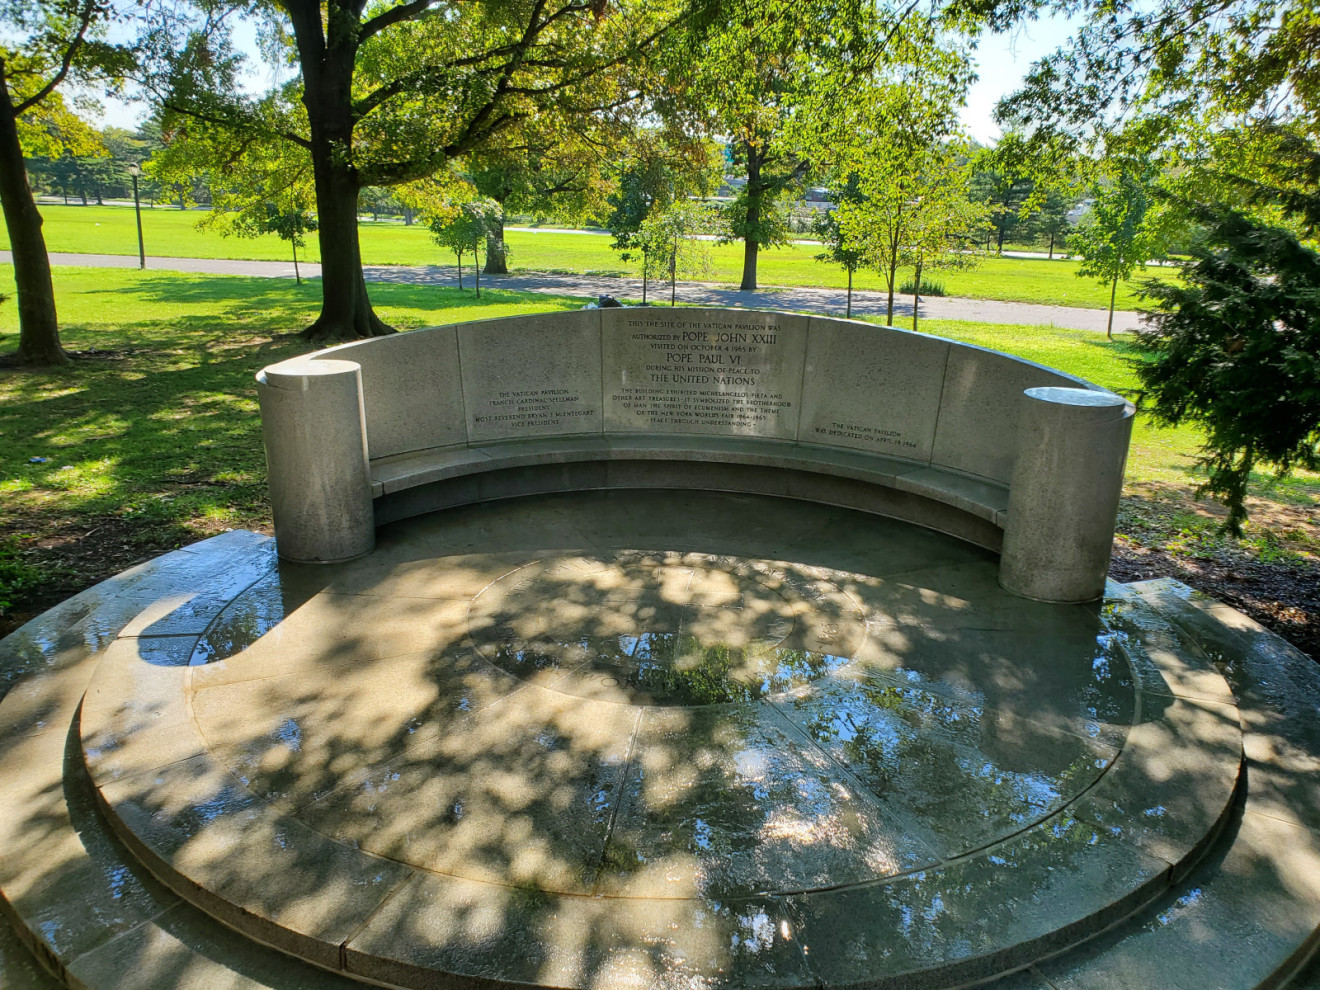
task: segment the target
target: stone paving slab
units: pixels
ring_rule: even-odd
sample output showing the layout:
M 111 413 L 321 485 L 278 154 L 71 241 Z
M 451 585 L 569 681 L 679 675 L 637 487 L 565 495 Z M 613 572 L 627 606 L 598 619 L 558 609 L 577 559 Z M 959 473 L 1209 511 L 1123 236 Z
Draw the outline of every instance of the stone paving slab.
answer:
M 178 666 L 184 650 L 171 636 L 115 637 L 115 630 L 145 608 L 141 598 L 180 590 L 151 566 L 123 578 L 123 594 L 104 597 L 106 615 L 85 600 L 63 605 L 46 631 L 30 628 L 0 645 L 0 655 L 31 673 L 9 681 L 23 688 L 0 701 L 0 726 L 9 725 L 18 748 L 0 757 L 0 829 L 24 826 L 11 845 L 0 836 L 0 886 L 21 923 L 79 986 L 141 986 L 144 973 L 152 986 L 335 987 L 339 980 L 219 929 L 135 866 L 115 840 L 101 833 L 89 784 L 70 783 L 65 768 L 86 762 L 105 773 L 110 794 L 129 793 L 141 826 L 167 848 L 183 834 L 181 865 L 223 888 L 250 911 L 284 915 L 298 932 L 315 932 L 328 951 L 321 962 L 377 980 L 420 986 L 434 984 L 433 966 L 469 971 L 497 981 L 528 978 L 624 986 L 688 987 L 715 984 L 774 986 L 859 985 L 830 946 L 861 915 L 821 909 L 838 891 L 664 900 L 663 911 L 649 898 L 546 897 L 533 887 L 483 883 L 423 871 L 389 888 L 354 931 L 325 926 L 325 913 L 349 903 L 337 895 L 324 904 L 297 895 L 346 873 L 316 856 L 288 858 L 279 849 L 299 835 L 298 822 L 271 830 L 281 812 L 262 801 L 237 806 L 269 809 L 251 820 L 211 831 L 207 802 L 188 797 L 192 790 L 220 794 L 209 773 L 230 774 L 224 766 L 193 774 L 185 759 L 143 772 L 112 764 L 120 748 L 90 746 L 84 758 L 80 734 L 69 735 L 81 681 L 88 694 L 83 716 L 135 725 L 145 734 L 171 708 L 156 687 L 173 682 L 184 692 L 190 676 L 206 669 Z M 1314 717 L 1313 673 L 1260 628 L 1236 622 L 1233 611 L 1205 602 L 1186 603 L 1192 612 L 1169 624 L 1169 602 L 1152 600 L 1155 617 L 1115 619 L 1115 642 L 1096 655 L 1107 663 L 1136 655 L 1139 676 L 1131 682 L 1142 710 L 1115 763 L 1081 799 L 988 851 L 882 882 L 850 886 L 851 896 L 875 890 L 877 912 L 908 904 L 891 930 L 915 934 L 901 943 L 911 965 L 902 963 L 897 944 L 875 946 L 886 967 L 866 985 L 934 986 L 989 976 L 1065 946 L 1133 907 L 1169 882 L 1177 857 L 1201 853 L 1192 824 L 1160 836 L 1165 848 L 1130 826 L 1120 834 L 1085 802 L 1122 778 L 1123 758 L 1151 752 L 1139 780 L 1166 788 L 1171 780 L 1194 779 L 1193 794 L 1232 793 L 1233 776 L 1205 773 L 1217 759 L 1188 763 L 1171 760 L 1170 742 L 1188 738 L 1233 762 L 1232 720 L 1205 672 L 1208 657 L 1247 651 L 1230 666 L 1251 762 L 1245 814 L 1229 819 L 1208 860 L 1193 867 L 1152 910 L 1081 947 L 993 983 L 1002 990 L 1072 986 L 1255 986 L 1302 963 L 1316 925 L 1315 834 L 1306 800 Z M 950 745 L 969 747 L 969 726 L 1020 717 L 1010 708 L 968 704 L 967 683 L 947 678 L 888 695 L 913 719 L 904 728 L 920 727 Z M 256 713 L 263 681 L 291 689 L 305 671 L 334 678 L 335 665 L 297 666 L 279 676 L 261 677 L 255 664 L 249 674 L 202 690 L 243 690 Z M 312 601 L 329 582 L 303 574 L 291 578 L 296 593 L 246 613 L 280 625 Z M 268 880 L 235 882 L 246 829 L 251 829 L 269 871 L 290 881 L 283 893 Z M 1070 885 L 1057 875 L 1021 869 L 1051 849 L 1082 857 L 1088 882 Z M 1207 931 L 1232 943 L 1237 932 L 1249 948 L 1217 972 L 1193 958 Z M 152 806 L 126 788 L 167 768 L 179 804 Z M 416 576 L 447 537 L 433 528 L 439 543 L 395 547 L 395 561 Z M 416 726 L 400 752 L 430 759 L 445 734 Z M 843 514 L 821 509 L 822 518 L 779 545 L 815 545 Z M 152 669 L 98 681 L 90 667 L 111 654 Z M 411 693 L 405 671 L 429 670 L 424 649 L 392 660 L 401 694 Z M 247 652 L 238 641 L 222 644 L 225 606 L 209 622 L 214 647 L 238 650 L 211 666 L 232 665 Z M 779 711 L 793 699 L 844 684 L 834 674 L 767 701 Z M 264 544 L 261 539 L 230 533 L 229 566 Z M 809 836 L 803 821 L 782 816 L 771 819 L 785 842 Z M 700 602 L 719 609 L 747 603 L 712 585 Z M 1200 618 L 1212 619 L 1227 630 L 1218 643 L 1188 631 Z M 1162 675 L 1159 655 L 1174 641 L 1189 649 Z M 827 565 L 848 559 L 853 547 L 845 534 L 834 552 L 819 557 Z M 678 814 L 692 849 L 701 850 L 693 815 Z M 138 704 L 116 704 L 112 694 L 129 687 L 145 691 Z M 881 587 L 870 578 L 834 582 L 846 592 Z M 1112 588 L 1111 602 L 1132 602 L 1142 589 Z M 250 558 L 251 584 L 270 568 L 258 553 Z M 495 695 L 488 716 L 530 686 Z M 953 615 L 964 612 L 974 599 L 955 595 L 946 603 Z M 1103 751 L 1105 735 L 1064 734 Z M 501 670 L 474 654 L 472 670 L 490 675 Z M 481 523 L 493 542 L 522 540 Z M 1238 903 L 1261 906 L 1243 920 L 1230 913 Z M 895 690 L 912 686 L 887 674 L 876 683 Z M 562 514 L 562 535 L 588 531 Z M 201 576 L 195 566 L 183 563 L 184 587 Z M 427 699 L 421 712 L 461 711 Z M 498 510 L 472 510 L 474 521 L 499 519 Z M 734 759 L 747 760 L 757 749 L 733 745 Z M 1095 708 L 1096 696 L 1084 692 L 1077 699 L 1085 711 Z M 811 788 L 780 807 L 805 807 Z M 516 789 L 497 791 L 502 801 L 523 800 Z M 305 721 L 299 730 L 332 720 L 323 713 Z M 570 766 L 591 750 L 569 747 Z M 450 540 L 447 552 L 462 551 L 466 536 Z M 239 734 L 241 704 L 236 699 L 232 732 Z M 56 769 L 54 779 L 27 771 L 43 766 Z M 970 871 L 981 871 L 977 884 L 958 883 Z M 205 546 L 188 551 L 195 561 L 206 561 Z M 278 722 L 258 734 L 275 741 Z M 1012 760 L 1014 751 L 993 751 L 995 760 Z M 984 614 L 1003 624 L 1006 614 L 993 609 Z M 531 936 L 520 943 L 501 941 L 520 932 Z M 462 689 L 442 704 L 462 705 Z M 244 914 L 226 920 L 248 926 L 251 916 Z M 324 749 L 309 751 L 308 762 L 322 760 Z M 1008 730 L 989 729 L 991 738 L 1012 736 Z M 923 579 L 908 587 L 933 588 L 936 582 Z M 303 691 L 313 711 L 318 691 Z M 1032 635 L 1050 628 L 1041 615 Z M 846 775 L 857 776 L 833 757 L 827 757 Z M 1039 727 L 1047 733 L 1060 731 L 1048 720 Z M 564 724 L 576 743 L 577 722 Z M 762 500 L 731 499 L 740 508 Z M 188 600 L 206 599 L 204 586 Z M 832 839 L 850 832 L 825 829 Z M 1013 944 L 997 944 L 995 931 Z M 306 945 L 285 945 L 306 954 Z
M 194 929 L 215 927 L 132 861 L 104 827 L 71 730 L 80 698 L 68 686 L 91 677 L 101 653 L 116 640 L 116 633 L 153 600 L 188 590 L 191 583 L 207 581 L 215 564 L 256 576 L 271 567 L 273 541 L 248 532 L 233 532 L 206 541 L 206 547 L 176 551 L 125 572 L 62 603 L 0 642 L 0 667 L 7 692 L 0 700 L 0 725 L 25 727 L 24 754 L 6 745 L 0 767 L 0 875 L 0 911 L 13 920 L 43 965 L 74 987 L 172 986 L 171 977 L 188 975 L 196 986 L 296 990 L 296 984 L 273 975 L 306 967 L 231 935 L 227 952 L 207 954 L 178 942 L 162 969 L 143 968 L 144 955 L 123 950 L 141 938 L 155 939 L 167 914 L 180 912 Z M 6 962 L 4 977 L 29 990 L 25 967 L 11 970 Z M 302 986 L 333 987 L 336 980 L 321 972 Z M 108 970 L 95 962 L 110 957 L 120 961 Z M 40 975 L 30 987 L 43 990 L 48 980 Z M 160 976 L 154 984 L 145 974 Z
M 29 946 L 22 942 L 9 918 L 0 918 L 0 990 L 59 990 L 63 985 L 52 977 L 38 963 Z
M 1215 990 L 1274 985 L 1275 973 L 1290 973 L 1314 947 L 1315 928 L 1320 922 L 1320 841 L 1313 832 L 1247 812 L 1236 826 L 1231 846 L 1195 874 L 1185 886 L 1153 905 L 1143 918 L 1128 923 L 1059 960 L 1042 963 L 1038 969 L 1056 990 L 1108 990 L 1147 985 L 1148 973 L 1159 971 L 1159 985 L 1174 990 Z
M 1170 864 L 1135 852 L 1123 837 L 1064 813 L 996 847 L 992 855 L 971 857 L 937 870 L 913 874 L 889 884 L 860 886 L 844 891 L 807 894 L 791 900 L 803 941 L 810 947 L 816 970 L 824 984 L 833 987 L 921 988 L 954 986 L 990 977 L 1041 955 L 1073 946 L 1079 937 L 1075 927 L 1103 926 L 1128 914 L 1166 884 Z
M 467 591 L 472 567 L 488 581 L 465 601 L 446 592 L 447 558 L 422 542 L 327 570 L 319 582 L 292 568 L 290 593 L 276 592 L 273 576 L 228 589 L 235 606 L 215 611 L 192 667 L 142 663 L 134 649 L 112 648 L 101 662 L 107 677 L 83 703 L 85 757 L 116 829 L 177 890 L 229 923 L 326 967 L 351 958 L 373 979 L 427 986 L 419 960 L 454 958 L 455 912 L 533 910 L 517 928 L 603 911 L 618 931 L 610 945 L 553 943 L 541 953 L 554 967 L 679 979 L 724 963 L 693 964 L 690 947 L 648 956 L 646 927 L 627 913 L 720 913 L 757 900 L 814 979 L 855 981 L 829 946 L 845 918 L 881 933 L 903 929 L 883 919 L 925 912 L 964 933 L 950 942 L 910 932 L 868 972 L 878 982 L 982 978 L 1070 944 L 1157 893 L 1203 836 L 1169 833 L 1155 820 L 1139 835 L 1071 811 L 1124 755 L 1134 719 L 1134 756 L 1159 748 L 1116 794 L 1176 785 L 1203 763 L 1227 765 L 1197 791 L 1216 823 L 1236 786 L 1241 742 L 1178 761 L 1213 737 L 1192 729 L 1139 739 L 1173 711 L 1205 711 L 1168 695 L 1143 708 L 1142 679 L 1129 676 L 1098 611 L 1014 603 L 997 588 L 990 559 L 900 573 L 890 580 L 813 565 L 733 556 L 623 552 L 599 546 L 576 520 L 558 534 L 591 554 L 497 553 L 503 577 L 468 553 L 456 556 L 455 581 Z M 379 911 L 420 884 L 441 898 L 417 937 L 444 942 L 372 941 Z M 185 756 L 192 742 L 162 749 L 153 736 L 184 707 L 203 752 L 129 774 L 135 731 L 152 756 Z M 743 669 L 766 681 L 765 696 L 710 689 L 735 682 Z M 804 673 L 780 680 L 761 665 L 772 656 Z M 1177 669 L 1206 680 L 1209 663 L 1198 654 Z M 884 667 L 867 643 L 884 632 Z M 137 691 L 135 701 L 115 704 L 113 691 Z M 528 974 L 488 960 L 511 980 Z M 413 597 L 399 569 L 426 592 Z M 949 539 L 923 534 L 934 549 Z

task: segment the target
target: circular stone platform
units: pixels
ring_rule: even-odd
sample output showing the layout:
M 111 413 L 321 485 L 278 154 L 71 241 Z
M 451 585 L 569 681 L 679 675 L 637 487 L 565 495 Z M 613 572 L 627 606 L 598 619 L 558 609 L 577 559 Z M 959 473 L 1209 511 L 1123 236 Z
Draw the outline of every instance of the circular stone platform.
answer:
M 1081 941 L 1158 895 L 1199 856 L 1227 814 L 1239 779 L 1242 743 L 1228 687 L 1207 661 L 1129 649 L 1136 612 L 1120 598 L 1095 606 L 1042 605 L 999 589 L 994 555 L 922 529 L 831 508 L 752 497 L 643 492 L 541 498 L 456 511 L 384 529 L 378 550 L 358 562 L 321 568 L 283 565 L 232 597 L 203 636 L 168 639 L 169 612 L 142 617 L 137 634 L 158 652 L 115 644 L 102 661 L 82 709 L 83 756 L 113 825 L 134 852 L 176 891 L 237 929 L 319 965 L 408 988 L 444 985 L 443 973 L 505 984 L 584 987 L 683 986 L 951 985 L 998 975 Z

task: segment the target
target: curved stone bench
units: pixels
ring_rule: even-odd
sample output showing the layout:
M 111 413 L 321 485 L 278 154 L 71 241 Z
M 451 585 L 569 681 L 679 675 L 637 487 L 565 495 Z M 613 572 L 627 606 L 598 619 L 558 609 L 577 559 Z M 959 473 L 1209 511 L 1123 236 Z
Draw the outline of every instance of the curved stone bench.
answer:
M 1001 580 L 1013 592 L 1047 601 L 1093 601 L 1103 590 L 1134 409 L 1124 399 L 1072 376 L 983 348 L 867 323 L 771 312 L 710 309 L 603 309 L 553 313 L 438 327 L 348 344 L 269 366 L 258 377 L 275 527 L 281 557 L 306 562 L 347 560 L 371 550 L 377 525 L 455 505 L 553 491 L 641 487 L 744 491 L 824 502 L 912 521 L 1002 553 Z

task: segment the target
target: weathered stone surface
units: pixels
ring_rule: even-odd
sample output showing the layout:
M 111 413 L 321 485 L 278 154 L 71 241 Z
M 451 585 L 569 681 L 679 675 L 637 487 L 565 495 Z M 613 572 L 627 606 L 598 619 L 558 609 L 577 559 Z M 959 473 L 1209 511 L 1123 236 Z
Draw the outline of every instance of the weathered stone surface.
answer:
M 294 561 L 321 562 L 350 559 L 366 552 L 374 545 L 374 524 L 360 371 L 357 364 L 346 360 L 313 360 L 297 358 L 266 368 L 257 378 L 272 509 L 280 556 Z
M 469 509 L 385 531 L 378 553 L 348 565 L 270 569 L 268 543 L 233 534 L 158 562 L 56 611 L 1 645 L 0 890 L 26 936 L 83 987 L 340 988 L 342 979 L 255 944 L 253 938 L 368 980 L 425 988 L 464 980 L 585 987 L 933 987 L 988 978 L 1062 949 L 1067 952 L 989 985 L 1015 990 L 1055 987 L 1272 985 L 1303 961 L 1316 925 L 1314 668 L 1230 610 L 1159 588 L 1113 589 L 1105 606 L 1049 606 L 1012 597 L 996 586 L 992 557 L 936 535 L 825 507 L 753 497 L 648 493 L 577 496 Z M 1251 764 L 1244 812 L 1156 905 L 1083 946 L 1071 946 L 1160 891 L 1232 786 L 1238 721 L 1203 654 L 1229 657 Z M 98 724 L 157 746 L 161 727 L 180 725 L 169 685 L 190 696 L 213 751 L 137 773 L 117 764 Z M 577 687 L 617 667 L 641 686 L 669 671 L 685 703 L 657 705 L 623 692 L 584 699 Z M 137 855 L 240 935 L 180 903 L 107 836 L 81 761 L 102 781 L 101 797 Z M 147 635 L 189 596 L 214 599 L 206 634 Z M 690 690 L 734 683 L 774 650 L 786 650 L 751 702 Z M 597 651 L 576 658 L 548 648 L 574 624 L 598 622 Z M 926 859 L 878 876 L 895 837 L 939 846 Z M 304 801 L 338 803 L 344 843 L 307 826 Z M 440 869 L 481 867 L 482 880 L 407 870 L 397 859 L 417 855 Z M 331 792 L 282 793 L 284 782 L 320 769 Z M 1068 754 L 1096 753 L 1100 783 L 1088 788 Z M 153 595 L 168 601 L 118 640 L 114 634 Z M 465 636 L 488 621 L 508 624 L 511 635 Z M 80 682 L 87 687 L 81 743 L 74 729 Z M 389 844 L 385 859 L 351 846 L 360 839 Z M 1137 676 L 1116 674 L 1126 652 L 1137 658 Z M 1119 752 L 1123 712 L 1138 722 Z M 1115 702 L 1140 692 L 1140 714 Z M 868 869 L 875 879 L 825 884 Z
M 801 441 L 865 450 L 887 456 L 930 462 L 950 342 L 894 329 L 820 318 L 811 318 L 802 401 L 802 418 L 798 436 Z
M 1019 396 L 1027 389 L 1040 386 L 1085 387 L 1085 383 L 1050 369 L 991 351 L 966 345 L 957 345 L 950 348 L 931 460 L 934 465 L 950 468 L 1006 484 L 1010 481 L 1018 447 Z
M 1099 600 L 1105 587 L 1129 441 L 1135 409 L 1120 396 L 1088 389 L 1043 387 L 1027 389 L 1019 401 L 1018 446 L 1012 473 L 1000 579 L 1006 588 L 1026 597 L 1053 602 L 1075 602 Z
M 598 311 L 574 311 L 463 324 L 458 330 L 464 404 L 469 442 L 602 432 L 600 315 Z
M 419 329 L 383 338 L 354 342 L 315 353 L 312 358 L 353 361 L 361 367 L 365 419 L 370 458 L 375 459 L 407 451 L 458 444 L 467 441 L 463 415 L 463 397 L 456 326 Z
M 490 986 L 545 986 L 676 990 L 709 985 L 748 988 L 813 987 L 815 978 L 781 898 L 685 900 L 571 897 L 543 898 L 518 889 L 422 873 L 403 889 L 346 948 L 347 971 L 381 982 L 409 986 L 444 986 L 439 973 L 459 971 Z
M 809 318 L 787 314 L 694 309 L 660 310 L 621 309 L 601 311 L 606 431 L 670 434 L 716 434 L 797 439 Z
M 1236 990 L 1273 985 L 1275 974 L 1288 975 L 1304 960 L 1320 918 L 1320 842 L 1315 833 L 1271 818 L 1247 813 L 1232 834 L 1230 843 L 1191 877 L 1144 913 L 1061 959 L 1039 963 L 1040 972 L 1059 990 L 1113 990 L 1156 983 L 1171 990 Z

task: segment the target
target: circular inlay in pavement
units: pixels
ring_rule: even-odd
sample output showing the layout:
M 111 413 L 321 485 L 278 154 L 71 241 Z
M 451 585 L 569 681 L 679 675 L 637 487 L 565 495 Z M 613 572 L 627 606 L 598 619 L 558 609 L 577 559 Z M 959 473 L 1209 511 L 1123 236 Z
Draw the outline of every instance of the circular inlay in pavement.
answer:
M 634 704 L 688 706 L 748 701 L 785 692 L 830 674 L 860 652 L 867 637 L 862 607 L 823 576 L 767 561 L 694 554 L 625 552 L 604 557 L 565 556 L 534 561 L 492 583 L 471 601 L 468 630 L 471 643 L 489 661 L 519 678 L 578 697 L 599 697 L 619 690 Z
M 1151 658 L 1134 647 L 1122 601 L 1099 607 L 1047 605 L 1015 598 L 998 588 L 994 556 L 935 533 L 821 506 L 693 495 L 682 542 L 665 527 L 663 492 L 480 506 L 394 527 L 372 556 L 332 568 L 282 568 L 235 597 L 202 637 L 173 651 L 212 662 L 186 667 L 103 664 L 83 709 L 84 754 L 112 821 L 135 849 L 212 905 L 235 904 L 230 922 L 269 942 L 289 930 L 298 954 L 365 959 L 372 980 L 429 986 L 399 960 L 416 949 L 432 969 L 559 986 L 615 986 L 582 953 L 678 953 L 693 973 L 749 960 L 786 976 L 782 986 L 867 982 L 935 968 L 966 978 L 965 959 L 1008 968 L 1105 926 L 1164 887 L 1174 867 L 1199 851 L 1231 802 L 1241 748 L 1231 697 L 1207 663 L 1189 657 Z M 538 971 L 518 970 L 517 932 L 538 931 Z M 1191 701 L 1169 685 L 1195 682 Z

